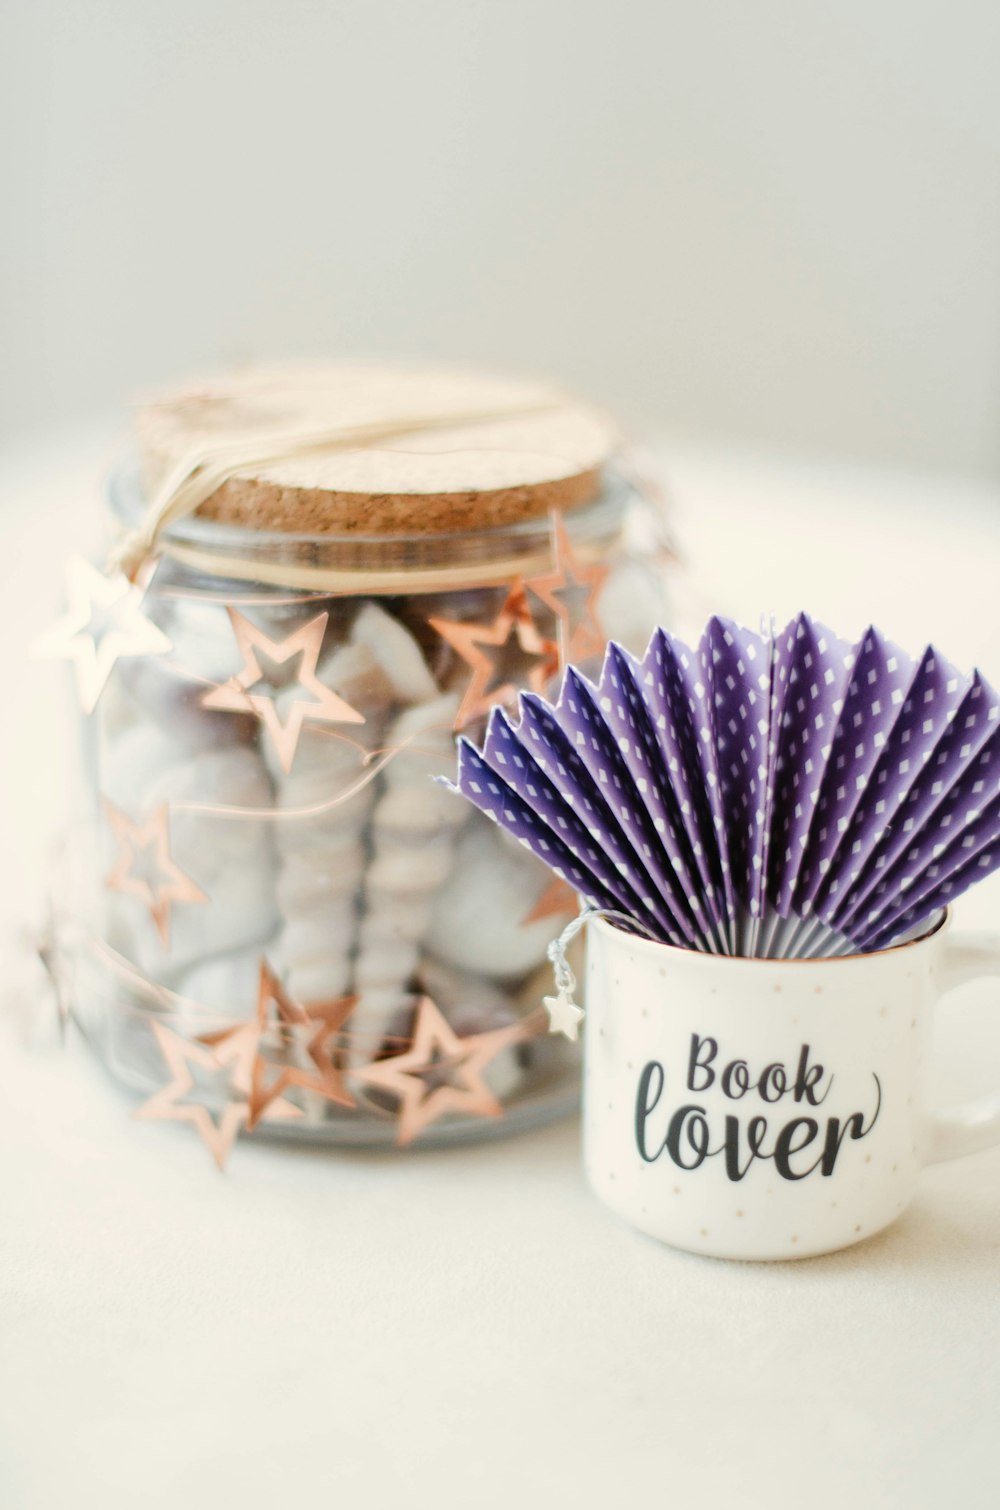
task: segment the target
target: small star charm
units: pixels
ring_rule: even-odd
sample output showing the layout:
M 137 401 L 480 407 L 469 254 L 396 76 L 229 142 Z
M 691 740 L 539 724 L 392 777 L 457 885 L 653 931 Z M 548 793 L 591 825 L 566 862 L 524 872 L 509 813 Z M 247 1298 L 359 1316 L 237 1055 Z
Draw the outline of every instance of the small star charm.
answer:
M 280 641 L 274 641 L 231 606 L 227 609 L 244 664 L 231 680 L 207 692 L 200 701 L 205 708 L 256 714 L 272 739 L 283 771 L 291 771 L 300 734 L 305 723 L 364 723 L 364 717 L 318 679 L 317 667 L 329 614 L 322 612 Z M 304 695 L 293 698 L 284 717 L 280 716 L 275 700 L 276 690 L 296 686 Z M 267 690 L 273 667 L 278 676 Z
M 431 618 L 430 624 L 470 667 L 472 673 L 455 720 L 456 731 L 478 718 L 495 705 L 512 702 L 524 686 L 541 693 L 558 668 L 558 651 L 554 642 L 541 636 L 536 626 L 521 582 L 516 580 L 492 623 L 467 623 Z
M 585 1016 L 584 1011 L 573 1001 L 569 992 L 561 989 L 556 997 L 547 996 L 543 998 L 544 1005 L 549 1015 L 549 1033 L 561 1033 L 572 1042 L 578 1041 L 580 1023 Z
M 168 804 L 164 803 L 143 823 L 135 823 L 105 798 L 104 808 L 120 849 L 114 867 L 106 882 L 107 888 L 140 898 L 149 911 L 165 949 L 169 947 L 170 911 L 171 903 L 204 903 L 208 901 L 206 894 L 173 860 L 170 851 Z
M 79 556 L 67 563 L 66 576 L 69 605 L 68 611 L 35 642 L 34 654 L 41 657 L 73 660 L 82 711 L 89 715 L 93 711 L 118 658 L 166 654 L 172 645 L 166 634 L 140 611 L 145 593 L 120 572 L 108 577 Z

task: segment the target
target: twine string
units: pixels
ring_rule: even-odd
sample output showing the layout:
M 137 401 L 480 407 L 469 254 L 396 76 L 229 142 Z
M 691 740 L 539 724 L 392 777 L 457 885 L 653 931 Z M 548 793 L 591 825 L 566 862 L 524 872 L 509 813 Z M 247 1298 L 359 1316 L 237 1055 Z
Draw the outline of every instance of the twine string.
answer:
M 577 979 L 567 959 L 567 950 L 573 941 L 591 921 L 601 918 L 624 925 L 627 931 L 640 934 L 655 942 L 657 936 L 643 924 L 629 915 L 614 909 L 583 905 L 578 915 L 570 920 L 557 938 L 551 941 L 547 949 L 547 956 L 553 968 L 553 974 L 557 994 L 570 1001 L 574 1000 L 577 984 Z
M 555 396 L 540 401 L 466 410 L 448 410 L 435 413 L 403 415 L 344 426 L 303 421 L 276 427 L 243 440 L 231 436 L 193 448 L 169 470 L 154 494 L 138 527 L 123 532 L 108 556 L 107 571 L 121 571 L 132 580 L 147 557 L 154 553 L 164 529 L 193 513 L 235 474 L 246 468 L 258 469 L 283 461 L 359 448 L 404 435 L 465 426 L 548 412 L 563 406 L 564 401 Z

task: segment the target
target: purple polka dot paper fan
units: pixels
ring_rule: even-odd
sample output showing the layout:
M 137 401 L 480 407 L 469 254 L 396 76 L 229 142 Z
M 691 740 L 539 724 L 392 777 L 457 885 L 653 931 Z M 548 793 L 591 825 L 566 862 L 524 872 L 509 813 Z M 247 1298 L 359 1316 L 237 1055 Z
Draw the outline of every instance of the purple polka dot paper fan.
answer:
M 673 913 L 677 927 L 694 947 L 708 946 L 704 930 L 696 918 L 701 898 L 690 898 L 675 830 L 661 829 L 648 803 L 648 778 L 634 747 L 615 731 L 602 704 L 601 691 L 571 666 L 565 674 L 559 700 L 553 711 L 588 770 L 597 790 L 602 792 L 615 817 L 630 842 L 639 867 L 646 873 L 653 896 L 658 895 Z
M 637 663 L 636 676 L 650 711 L 660 751 L 661 769 L 665 767 L 676 802 L 684 816 L 704 895 L 713 899 L 712 914 L 725 922 L 727 929 L 736 911 L 737 903 L 725 842 L 725 816 L 715 748 L 696 689 L 700 676 L 698 656 L 661 629 L 654 632 L 642 661 Z
M 816 911 L 817 896 L 839 856 L 855 842 L 855 815 L 873 773 L 881 761 L 887 736 L 898 716 L 913 676 L 913 663 L 872 628 L 865 634 L 852 665 L 847 691 L 826 745 L 822 746 L 823 772 L 809 835 L 809 843 L 792 899 L 793 909 L 803 915 Z
M 695 649 L 659 628 L 640 659 L 610 643 L 597 682 L 568 667 L 555 702 L 524 693 L 515 712 L 493 712 L 481 750 L 461 739 L 456 790 L 520 840 L 593 906 L 631 916 L 641 932 L 681 946 L 725 954 L 810 957 L 883 948 L 913 933 L 974 883 L 1000 866 L 1000 698 L 978 672 L 965 676 L 931 645 L 912 658 L 872 626 L 853 644 L 802 613 L 783 628 L 759 633 L 713 617 Z
M 858 938 L 858 949 L 869 951 L 889 947 L 895 941 L 918 927 L 924 919 L 948 906 L 970 888 L 1000 866 L 1000 833 L 992 841 L 970 852 L 952 856 L 952 862 L 932 865 L 931 872 L 918 883 L 905 908 L 894 908 L 881 920 L 881 924 Z
M 615 896 L 621 909 L 641 919 L 646 926 L 659 927 L 678 937 L 674 915 L 650 883 L 647 872 L 635 863 L 635 855 L 587 774 L 586 785 L 569 775 L 567 763 L 553 747 L 552 741 L 521 740 L 503 711 L 496 709 L 491 713 L 481 757 L 493 774 L 511 788 L 545 825 L 534 837 L 544 832 L 573 851 L 608 894 Z M 473 760 L 477 752 L 471 747 L 461 750 L 460 759 Z M 549 771 L 560 777 L 558 785 Z
M 642 668 L 614 643 L 608 649 L 596 693 L 603 714 L 634 779 L 635 792 L 651 820 L 665 854 L 668 875 L 676 878 L 681 890 L 680 903 L 702 947 L 713 949 L 722 947 L 726 915 L 700 869 L 702 845 L 686 799 L 679 796 L 671 783 L 660 780 L 663 756 L 652 714 L 642 692 Z M 663 853 L 659 854 L 658 874 L 663 874 Z
M 1000 734 L 989 740 L 957 778 L 912 840 L 893 869 L 880 880 L 869 897 L 865 914 L 852 924 L 852 933 L 861 940 L 881 939 L 897 918 L 903 918 L 926 896 L 940 891 L 946 899 L 957 893 L 957 877 L 966 873 L 970 861 L 974 861 L 972 880 L 980 878 L 973 872 L 984 869 L 978 858 L 1000 838 Z
M 752 927 L 764 909 L 766 837 L 765 827 L 772 668 L 771 640 L 716 617 L 710 620 L 698 649 L 703 681 L 695 685 L 699 698 L 704 684 L 702 739 L 714 749 L 723 824 L 721 830 L 728 872 L 739 879 L 738 890 Z
M 620 909 L 632 913 L 633 902 L 626 887 L 614 888 L 586 861 L 597 854 L 596 847 L 581 846 L 581 852 L 574 850 L 554 833 L 529 804 L 525 801 L 495 773 L 471 743 L 461 739 L 458 750 L 457 789 L 492 820 L 512 834 L 539 859 L 570 885 L 589 905 L 603 909 Z
M 932 837 L 932 844 L 940 843 L 955 822 L 954 811 L 961 799 L 960 777 L 965 776 L 966 785 L 974 788 L 981 772 L 980 757 L 986 755 L 990 764 L 1000 731 L 1000 702 L 977 671 L 968 685 L 959 677 L 960 698 L 957 709 L 934 744 L 916 764 L 901 740 L 896 741 L 899 759 L 887 758 L 884 785 L 880 777 L 871 789 L 877 804 L 884 802 L 890 818 L 873 851 L 863 878 L 856 882 L 839 910 L 838 925 L 856 930 L 865 920 L 858 915 L 866 907 L 869 918 L 877 914 L 874 904 L 897 892 L 915 857 L 911 852 L 919 836 Z
M 881 753 L 871 775 L 865 779 L 850 822 L 851 844 L 841 843 L 818 890 L 815 907 L 839 927 L 849 926 L 858 913 L 861 888 L 871 886 L 873 876 L 884 877 L 895 836 L 901 829 L 913 795 L 924 772 L 935 768 L 945 738 L 952 726 L 970 684 L 932 647 L 928 647 L 910 680 L 898 714 L 887 731 L 875 730 L 871 741 Z M 944 791 L 944 782 L 940 775 L 930 781 L 929 788 Z
M 832 738 L 843 708 L 856 657 L 855 648 L 801 614 L 775 636 L 773 691 L 771 709 L 773 768 L 768 840 L 768 893 L 783 916 L 790 914 L 801 876 L 812 853 L 812 827 L 829 758 Z

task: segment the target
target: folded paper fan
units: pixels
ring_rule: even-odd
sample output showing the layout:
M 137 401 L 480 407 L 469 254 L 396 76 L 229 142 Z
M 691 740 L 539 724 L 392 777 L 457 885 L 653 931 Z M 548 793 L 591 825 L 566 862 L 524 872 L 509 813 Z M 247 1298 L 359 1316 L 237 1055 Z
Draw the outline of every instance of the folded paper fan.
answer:
M 644 933 L 673 944 L 724 954 L 803 957 L 877 950 L 914 934 L 970 885 L 1000 865 L 1000 699 L 978 673 L 965 677 L 930 646 L 914 660 L 871 627 L 857 644 L 849 644 L 802 614 L 779 632 L 757 633 L 713 617 L 695 650 L 659 628 L 640 661 L 611 641 L 596 685 L 570 666 L 554 705 L 535 694 L 521 694 L 517 719 L 494 708 L 481 749 L 460 739 L 456 789 L 541 858 L 591 906 L 625 915 Z

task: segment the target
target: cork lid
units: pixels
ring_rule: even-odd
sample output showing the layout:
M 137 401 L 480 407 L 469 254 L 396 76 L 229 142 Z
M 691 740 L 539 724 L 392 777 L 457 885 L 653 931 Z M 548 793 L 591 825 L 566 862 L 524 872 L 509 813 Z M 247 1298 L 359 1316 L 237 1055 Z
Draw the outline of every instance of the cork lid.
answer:
M 506 525 L 587 503 L 599 492 L 602 467 L 619 444 L 616 429 L 606 416 L 547 385 L 452 368 L 355 365 L 299 365 L 244 370 L 158 396 L 140 407 L 136 421 L 143 488 L 150 498 L 172 471 L 194 454 L 252 451 L 255 440 L 292 426 L 331 438 L 265 463 L 239 465 L 197 509 L 199 516 L 255 529 L 304 534 L 429 534 Z

